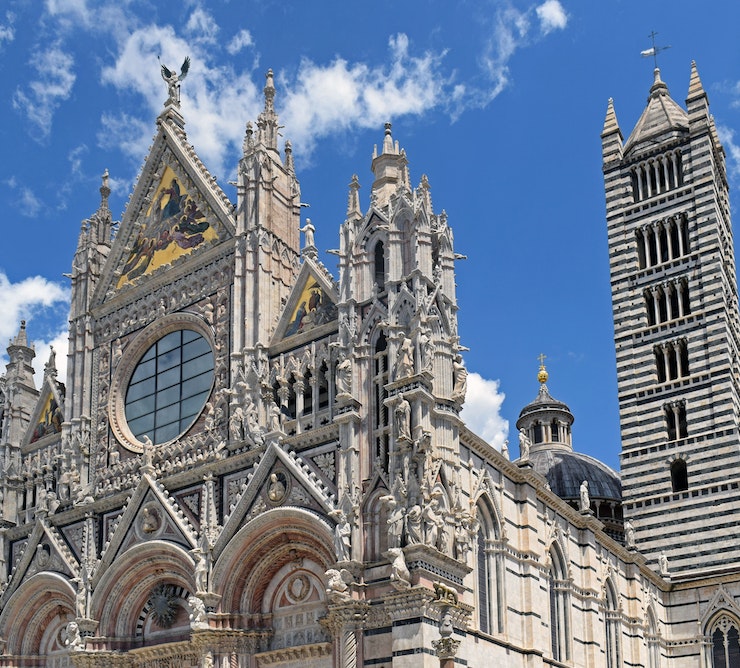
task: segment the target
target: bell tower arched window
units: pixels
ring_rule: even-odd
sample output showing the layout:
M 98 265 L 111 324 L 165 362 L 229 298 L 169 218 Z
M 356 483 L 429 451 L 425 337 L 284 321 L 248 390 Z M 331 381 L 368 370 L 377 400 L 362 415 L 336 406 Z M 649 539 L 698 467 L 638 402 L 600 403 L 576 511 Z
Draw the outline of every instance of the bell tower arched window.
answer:
M 682 459 L 678 459 L 672 462 L 670 470 L 672 487 L 673 492 L 684 491 L 688 489 L 688 478 L 686 462 Z

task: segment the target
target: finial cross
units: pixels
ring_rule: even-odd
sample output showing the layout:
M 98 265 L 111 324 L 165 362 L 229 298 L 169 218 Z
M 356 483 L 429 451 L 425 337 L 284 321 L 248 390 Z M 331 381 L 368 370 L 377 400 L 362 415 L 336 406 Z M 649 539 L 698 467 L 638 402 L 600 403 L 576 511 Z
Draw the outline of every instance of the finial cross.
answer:
M 542 354 L 540 354 L 538 358 L 540 363 L 540 366 L 544 366 L 544 360 L 546 359 L 546 355 Z
M 658 68 L 657 59 L 657 54 L 672 47 L 669 45 L 660 47 L 655 45 L 655 38 L 658 33 L 655 31 L 650 31 L 652 32 L 647 36 L 650 37 L 652 42 L 652 47 L 649 49 L 643 50 L 640 55 L 643 57 L 654 57 L 654 65 L 656 69 Z

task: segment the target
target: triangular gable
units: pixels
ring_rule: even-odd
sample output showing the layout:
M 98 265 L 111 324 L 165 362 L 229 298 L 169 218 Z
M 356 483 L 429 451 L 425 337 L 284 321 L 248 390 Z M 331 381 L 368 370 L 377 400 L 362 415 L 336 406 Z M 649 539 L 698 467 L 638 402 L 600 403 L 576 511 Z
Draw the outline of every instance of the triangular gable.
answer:
M 264 489 L 275 501 L 276 505 L 299 505 L 296 501 L 303 496 L 300 508 L 315 505 L 316 509 L 328 514 L 336 510 L 335 498 L 314 472 L 292 452 L 287 452 L 280 447 L 276 441 L 270 441 L 254 471 L 248 478 L 248 482 L 231 513 L 226 520 L 222 531 L 214 546 L 214 560 L 218 557 L 241 527 L 263 510 L 268 509 L 261 493 Z M 286 479 L 271 476 L 279 470 L 283 471 Z M 285 499 L 279 497 L 281 493 L 285 495 Z M 287 483 L 292 486 L 289 490 Z
M 160 128 L 132 194 L 102 276 L 96 297 L 97 302 L 121 289 L 137 284 L 142 277 L 181 267 L 184 258 L 201 255 L 210 248 L 232 238 L 234 233 L 233 206 L 186 141 L 185 134 L 174 121 L 166 117 L 160 120 Z
M 197 546 L 197 533 L 175 501 L 170 496 L 166 489 L 145 473 L 128 503 L 125 510 L 118 520 L 114 530 L 103 550 L 100 566 L 95 573 L 95 583 L 119 555 L 134 545 L 150 540 L 157 539 L 178 543 L 188 550 L 193 549 Z
M 36 406 L 32 412 L 26 437 L 26 444 L 35 443 L 44 439 L 52 440 L 51 436 L 60 436 L 64 419 L 64 397 L 57 382 L 51 376 L 46 375 L 42 384 Z
M 311 258 L 305 258 L 302 266 L 283 313 L 278 322 L 272 342 L 273 345 L 285 339 L 311 331 L 315 334 L 317 328 L 324 327 L 328 330 L 336 327 L 338 294 L 335 287 L 322 271 Z
M 3 596 L 0 602 L 0 608 L 18 587 L 26 580 L 40 572 L 55 572 L 60 573 L 72 579 L 80 576 L 80 566 L 77 560 L 58 531 L 45 520 L 39 518 L 28 540 L 20 560 L 13 567 L 7 589 L 3 592 Z

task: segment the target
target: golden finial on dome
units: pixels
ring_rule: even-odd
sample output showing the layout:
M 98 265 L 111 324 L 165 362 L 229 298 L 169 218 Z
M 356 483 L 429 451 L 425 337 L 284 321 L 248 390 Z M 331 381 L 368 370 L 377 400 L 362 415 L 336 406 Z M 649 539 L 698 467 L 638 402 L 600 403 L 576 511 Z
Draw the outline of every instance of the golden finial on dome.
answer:
M 548 374 L 545 367 L 544 362 L 546 357 L 544 354 L 540 354 L 539 357 L 540 364 L 539 371 L 537 376 L 538 380 L 541 384 L 545 384 L 548 379 Z

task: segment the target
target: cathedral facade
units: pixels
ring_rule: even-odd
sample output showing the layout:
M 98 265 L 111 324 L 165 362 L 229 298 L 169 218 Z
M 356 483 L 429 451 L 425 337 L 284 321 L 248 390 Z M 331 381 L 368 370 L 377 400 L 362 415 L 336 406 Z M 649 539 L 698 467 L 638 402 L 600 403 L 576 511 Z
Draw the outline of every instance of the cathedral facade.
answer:
M 427 176 L 412 187 L 406 155 L 387 128 L 373 155 L 369 205 L 361 206 L 358 176 L 351 178 L 345 222 L 339 227 L 338 278 L 321 264 L 310 219 L 304 220 L 290 142 L 280 149 L 272 72 L 267 73 L 264 108 L 255 125 L 248 122 L 238 167 L 237 202 L 230 201 L 187 141 L 176 73 L 168 72 L 169 95 L 152 145 L 120 223 L 111 219 L 107 173 L 103 178 L 99 209 L 83 224 L 73 262 L 67 379 L 59 379 L 53 352 L 39 389 L 33 381 L 33 352 L 23 324 L 7 350 L 10 361 L 1 382 L 0 666 L 380 668 L 430 666 L 733 668 L 740 666 L 740 594 L 738 388 L 738 302 L 724 156 L 695 66 L 685 109 L 672 100 L 657 71 L 645 112 L 625 143 L 610 100 L 602 136 L 623 447 L 622 476 L 572 448 L 570 408 L 551 396 L 541 365 L 536 398 L 519 414 L 519 458 L 514 461 L 469 430 L 460 417 L 468 382 L 458 330 L 453 233 L 445 212 L 434 213 Z

